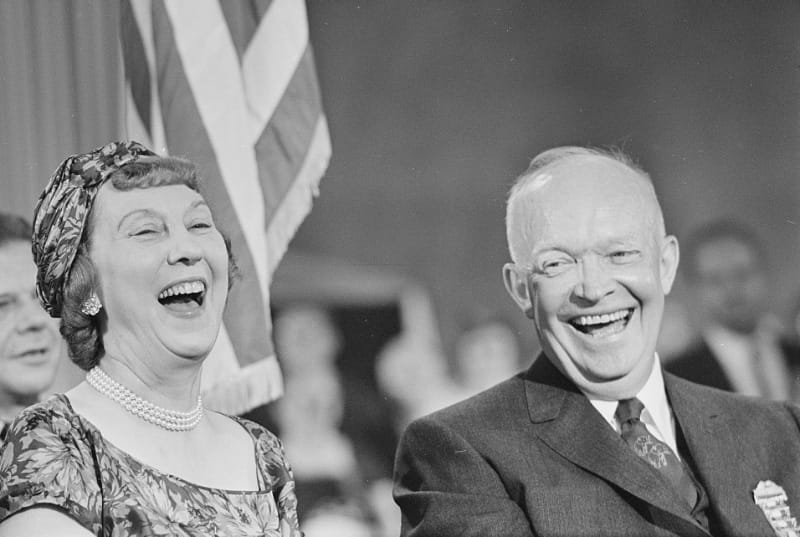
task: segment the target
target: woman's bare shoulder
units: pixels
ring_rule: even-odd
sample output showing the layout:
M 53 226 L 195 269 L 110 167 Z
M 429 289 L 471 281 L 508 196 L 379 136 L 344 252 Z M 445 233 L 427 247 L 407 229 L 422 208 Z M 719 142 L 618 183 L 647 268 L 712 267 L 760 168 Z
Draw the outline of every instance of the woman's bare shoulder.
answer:
M 65 513 L 57 508 L 39 505 L 14 514 L 0 523 L 0 534 L 4 537 L 51 537 L 56 535 L 60 537 L 87 537 L 94 536 L 91 532 Z

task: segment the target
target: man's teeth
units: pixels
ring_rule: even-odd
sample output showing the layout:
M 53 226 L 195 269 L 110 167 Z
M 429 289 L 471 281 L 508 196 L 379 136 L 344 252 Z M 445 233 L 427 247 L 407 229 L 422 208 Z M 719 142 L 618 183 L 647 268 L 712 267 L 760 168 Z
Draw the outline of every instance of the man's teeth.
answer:
M 628 312 L 627 308 L 616 312 L 606 314 L 581 316 L 573 320 L 574 323 L 581 326 L 587 326 L 599 324 L 606 324 L 626 318 Z
M 171 296 L 185 294 L 193 294 L 205 292 L 205 284 L 201 281 L 193 281 L 191 282 L 183 282 L 170 287 L 161 292 L 158 297 L 160 300 Z

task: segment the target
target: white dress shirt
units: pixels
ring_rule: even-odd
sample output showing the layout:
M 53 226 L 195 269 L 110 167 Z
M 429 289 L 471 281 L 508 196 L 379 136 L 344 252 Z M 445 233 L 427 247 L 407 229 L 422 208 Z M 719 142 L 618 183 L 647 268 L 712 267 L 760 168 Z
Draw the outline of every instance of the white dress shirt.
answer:
M 668 445 L 680 460 L 677 448 L 675 425 L 675 420 L 667 400 L 659 357 L 656 353 L 650 374 L 645 384 L 636 396 L 645 405 L 640 418 L 652 435 Z M 596 399 L 589 397 L 591 403 L 616 432 L 620 434 L 620 425 L 614 417 L 619 401 L 611 401 Z

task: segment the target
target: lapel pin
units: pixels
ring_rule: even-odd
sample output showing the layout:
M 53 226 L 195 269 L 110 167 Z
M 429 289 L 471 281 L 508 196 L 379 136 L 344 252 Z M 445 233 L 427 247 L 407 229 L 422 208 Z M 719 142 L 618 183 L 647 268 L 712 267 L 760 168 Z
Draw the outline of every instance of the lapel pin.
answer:
M 761 509 L 775 533 L 776 537 L 800 537 L 800 529 L 796 520 L 791 514 L 788 504 L 788 496 L 783 488 L 770 480 L 760 481 L 757 486 L 753 491 L 754 500 L 757 506 Z

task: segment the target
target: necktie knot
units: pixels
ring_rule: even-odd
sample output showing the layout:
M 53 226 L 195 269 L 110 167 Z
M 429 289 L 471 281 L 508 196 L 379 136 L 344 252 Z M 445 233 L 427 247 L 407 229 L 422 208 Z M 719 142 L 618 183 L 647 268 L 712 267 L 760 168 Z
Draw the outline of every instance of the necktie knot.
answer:
M 633 420 L 640 420 L 641 414 L 644 408 L 643 403 L 637 398 L 632 398 L 630 399 L 624 399 L 619 401 L 615 414 L 615 417 L 621 425 L 625 424 Z
M 664 476 L 676 489 L 681 496 L 687 501 L 690 507 L 695 507 L 699 496 L 696 486 L 681 462 L 667 444 L 652 435 L 641 420 L 641 415 L 645 405 L 637 398 L 619 400 L 615 414 L 615 418 L 619 421 L 621 437 L 633 450 L 636 454 Z

